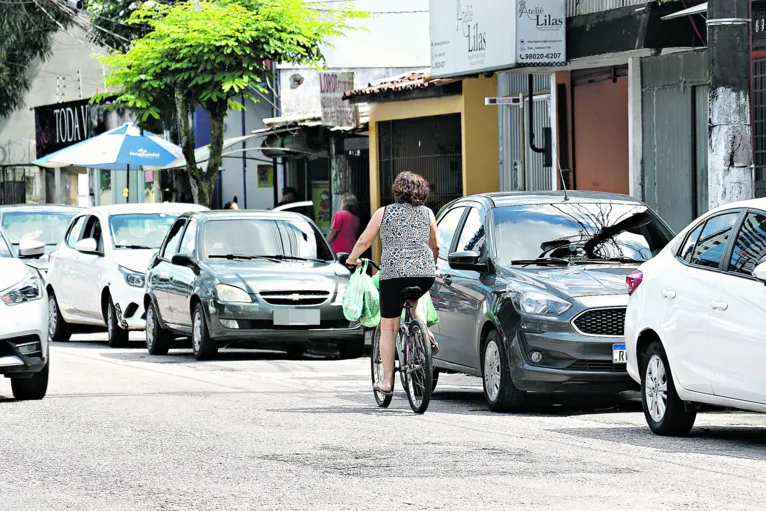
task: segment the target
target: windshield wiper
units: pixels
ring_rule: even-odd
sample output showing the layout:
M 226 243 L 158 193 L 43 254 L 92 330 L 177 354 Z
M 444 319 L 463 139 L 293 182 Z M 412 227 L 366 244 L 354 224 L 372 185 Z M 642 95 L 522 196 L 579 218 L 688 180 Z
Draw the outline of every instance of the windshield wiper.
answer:
M 310 262 L 326 262 L 328 261 L 318 259 L 301 257 L 300 256 L 284 255 L 274 255 L 270 256 L 264 256 L 271 258 L 279 260 L 294 260 Z
M 542 265 L 569 265 L 571 261 L 566 259 L 560 258 L 537 258 L 539 259 L 523 260 L 512 260 L 510 265 L 517 266 Z
M 615 262 L 631 264 L 632 263 L 641 264 L 647 261 L 640 260 L 628 257 L 607 257 L 609 258 L 591 259 L 583 259 L 573 261 L 576 263 L 606 263 Z
M 217 254 L 207 256 L 211 259 L 243 260 L 266 259 L 276 261 L 275 257 L 269 256 L 258 255 L 254 256 L 235 254 Z
M 138 250 L 143 249 L 148 249 L 150 250 L 154 248 L 152 247 L 141 245 L 120 244 L 116 244 L 114 248 L 123 249 L 134 249 Z

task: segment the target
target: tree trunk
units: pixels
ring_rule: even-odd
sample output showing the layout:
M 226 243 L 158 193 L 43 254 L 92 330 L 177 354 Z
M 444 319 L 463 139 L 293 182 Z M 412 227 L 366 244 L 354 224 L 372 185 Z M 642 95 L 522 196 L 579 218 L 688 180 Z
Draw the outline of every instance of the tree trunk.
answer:
M 193 123 L 191 121 L 191 108 L 183 90 L 179 87 L 175 88 L 175 100 L 176 108 L 180 122 L 180 134 L 182 151 L 186 161 L 186 171 L 188 175 L 192 193 L 195 203 L 202 205 L 208 206 L 207 190 L 201 190 L 201 185 L 203 180 L 203 176 L 201 171 L 197 165 L 195 154 L 195 135 Z
M 210 125 L 211 135 L 209 156 L 207 164 L 207 168 L 202 181 L 199 185 L 200 190 L 204 189 L 204 193 L 207 199 L 207 203 L 201 201 L 198 203 L 212 207 L 216 182 L 222 162 L 222 155 L 224 139 L 224 122 L 228 109 L 228 104 L 224 102 L 204 106 L 210 118 Z

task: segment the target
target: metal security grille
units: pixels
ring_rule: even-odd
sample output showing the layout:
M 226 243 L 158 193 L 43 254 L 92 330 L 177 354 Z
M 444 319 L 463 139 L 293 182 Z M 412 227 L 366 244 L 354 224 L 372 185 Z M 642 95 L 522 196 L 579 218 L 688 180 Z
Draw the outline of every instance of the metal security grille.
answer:
M 384 206 L 393 203 L 392 185 L 396 176 L 401 172 L 409 170 L 419 174 L 427 180 L 431 188 L 431 195 L 428 206 L 437 212 L 444 204 L 463 196 L 462 162 L 461 114 L 450 114 L 446 115 L 378 122 L 381 199 Z
M 754 144 L 755 188 L 756 197 L 766 197 L 766 58 L 758 58 L 753 60 L 753 123 L 754 131 L 753 136 Z
M 0 204 L 22 204 L 26 202 L 27 184 L 24 169 L 19 167 L 0 167 Z
M 586 311 L 578 316 L 573 320 L 573 324 L 579 332 L 586 335 L 615 337 L 624 335 L 624 324 L 626 312 L 626 308 L 610 308 L 608 309 L 595 309 Z

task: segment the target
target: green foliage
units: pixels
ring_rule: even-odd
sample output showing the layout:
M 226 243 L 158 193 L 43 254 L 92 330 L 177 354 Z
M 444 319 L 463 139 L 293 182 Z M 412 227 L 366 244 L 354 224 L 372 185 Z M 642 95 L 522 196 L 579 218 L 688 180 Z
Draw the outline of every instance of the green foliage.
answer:
M 256 93 L 267 72 L 265 60 L 318 65 L 322 62 L 321 46 L 331 37 L 339 36 L 352 29 L 351 20 L 368 16 L 345 3 L 337 10 L 326 9 L 323 4 L 307 3 L 302 0 L 204 0 L 196 2 L 170 4 L 146 3 L 134 11 L 127 23 L 147 25 L 151 31 L 134 41 L 127 51 L 116 51 L 109 55 L 99 57 L 107 71 L 106 84 L 117 91 L 116 104 L 134 109 L 142 119 L 160 118 L 172 97 L 182 126 L 182 144 L 187 162 L 187 170 L 192 178 L 192 189 L 199 192 L 198 202 L 206 203 L 220 165 L 223 140 L 223 121 L 229 108 L 242 109 L 238 97 L 258 101 Z M 198 104 L 210 115 L 212 136 L 208 172 L 202 173 L 194 160 L 194 133 L 188 116 Z
M 137 0 L 84 0 L 84 8 L 89 12 L 91 21 L 89 35 L 89 39 L 100 46 L 121 51 L 127 51 L 130 47 L 133 40 L 149 33 L 150 27 L 144 23 L 128 23 L 131 16 L 139 7 L 141 2 Z M 171 5 L 177 2 L 173 0 L 154 0 L 160 3 Z
M 45 59 L 51 56 L 52 37 L 59 29 L 59 24 L 65 27 L 71 25 L 71 12 L 54 0 L 36 0 L 38 2 L 0 3 L 0 117 L 9 116 L 15 110 L 24 106 L 24 96 L 29 90 L 31 84 L 30 67 L 36 59 Z

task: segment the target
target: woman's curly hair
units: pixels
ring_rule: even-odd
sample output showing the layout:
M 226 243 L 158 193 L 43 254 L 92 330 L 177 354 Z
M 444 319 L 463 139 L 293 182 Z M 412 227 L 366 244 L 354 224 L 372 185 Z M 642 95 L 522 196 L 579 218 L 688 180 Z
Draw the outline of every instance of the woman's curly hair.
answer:
M 410 171 L 406 171 L 399 174 L 394 181 L 392 189 L 395 203 L 409 203 L 415 206 L 424 205 L 429 196 L 430 190 L 428 182 L 421 176 Z

